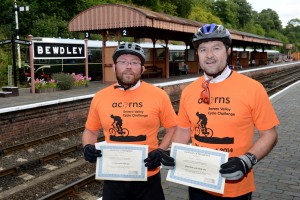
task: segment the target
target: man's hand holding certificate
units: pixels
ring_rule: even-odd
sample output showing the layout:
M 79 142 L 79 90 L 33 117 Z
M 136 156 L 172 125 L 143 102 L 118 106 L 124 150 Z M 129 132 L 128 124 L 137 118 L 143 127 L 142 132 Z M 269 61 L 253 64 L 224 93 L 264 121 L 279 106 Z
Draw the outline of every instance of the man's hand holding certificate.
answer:
M 159 148 L 157 149 L 152 151 L 148 154 L 148 158 L 145 159 L 145 166 L 149 169 L 154 169 L 162 165 L 165 167 L 163 168 L 173 169 L 173 168 L 175 165 L 174 158 L 170 157 L 171 156 L 167 154 L 169 154 L 168 151 L 165 151 Z
M 171 155 L 175 160 L 176 165 L 174 169 L 169 171 L 167 177 L 167 181 L 175 182 L 181 184 L 214 192 L 220 193 L 224 193 L 225 180 L 219 172 L 221 164 L 225 163 L 228 159 L 228 153 L 211 149 L 193 146 L 175 143 L 173 143 L 171 150 Z
M 144 165 L 144 160 L 148 155 L 148 145 L 117 144 L 113 143 L 97 143 L 96 146 L 97 149 L 101 150 L 102 153 L 102 157 L 97 159 L 96 172 L 96 179 L 107 180 L 132 181 L 147 181 L 147 169 Z

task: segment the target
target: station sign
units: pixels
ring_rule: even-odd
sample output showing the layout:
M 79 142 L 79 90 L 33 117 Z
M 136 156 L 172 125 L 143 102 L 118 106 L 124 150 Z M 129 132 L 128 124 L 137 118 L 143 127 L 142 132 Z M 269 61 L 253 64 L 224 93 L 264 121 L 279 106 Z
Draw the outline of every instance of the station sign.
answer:
M 18 44 L 21 44 L 29 46 L 33 43 L 32 42 L 27 40 L 15 39 L 14 42 Z M 0 41 L 0 45 L 5 44 L 11 43 L 14 41 L 10 39 L 7 39 L 5 40 Z
M 2 40 L 0 41 L 0 45 L 5 44 L 11 43 L 11 39 L 5 39 L 7 40 Z
M 22 44 L 29 46 L 33 43 L 32 42 L 27 40 L 25 40 L 15 39 L 15 43 Z
M 77 58 L 75 59 L 86 58 L 85 45 L 83 42 L 82 44 L 76 43 L 59 43 L 61 44 L 56 43 L 42 42 L 34 41 L 33 44 L 33 49 L 34 53 L 33 54 L 34 59 L 66 59 Z

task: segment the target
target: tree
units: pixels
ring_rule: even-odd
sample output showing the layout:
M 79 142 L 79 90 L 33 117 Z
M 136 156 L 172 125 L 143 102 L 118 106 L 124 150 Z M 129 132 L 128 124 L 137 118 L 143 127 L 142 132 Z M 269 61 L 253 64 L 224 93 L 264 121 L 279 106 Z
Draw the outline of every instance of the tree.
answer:
M 44 14 L 42 14 L 40 19 L 35 20 L 33 23 L 31 31 L 35 33 L 35 36 L 44 37 L 55 37 L 59 36 L 64 38 L 68 38 L 73 37 L 71 36 L 75 34 L 69 32 L 67 28 L 68 23 L 65 21 L 59 16 L 54 15 L 49 17 Z
M 187 18 L 191 12 L 192 8 L 192 0 L 175 0 L 177 1 L 173 1 L 177 8 L 176 10 L 178 14 L 178 16 L 179 16 L 183 18 Z
M 271 9 L 264 9 L 259 13 L 258 18 L 259 19 L 255 22 L 261 25 L 266 32 L 268 34 L 272 30 L 276 30 L 280 32 L 282 31 L 282 22 L 281 22 L 277 13 L 277 12 Z
M 222 24 L 221 19 L 214 15 L 206 9 L 198 5 L 195 6 L 193 6 L 190 15 L 188 17 L 189 19 L 194 20 L 199 22 L 208 23 L 213 23 Z
M 232 0 L 234 3 L 238 5 L 237 15 L 238 25 L 239 28 L 244 28 L 249 21 L 252 21 L 252 8 L 250 4 L 245 0 Z
M 289 43 L 293 44 L 294 46 L 294 51 L 300 51 L 300 19 L 298 18 L 294 18 L 296 19 L 291 19 L 288 23 L 286 27 L 283 32 L 284 32 L 284 35 L 289 39 Z
M 237 13 L 238 8 L 238 4 L 237 4 L 231 0 L 225 1 L 227 0 L 219 0 L 214 2 L 213 13 L 221 19 L 225 27 L 226 26 L 228 28 L 237 28 L 238 26 L 238 11 Z
M 168 14 L 185 18 L 190 14 L 192 7 L 192 2 L 193 0 L 148 0 L 132 0 L 132 3 L 138 5 L 146 7 L 154 11 Z
M 15 21 L 13 9 L 13 1 L 11 0 L 2 0 L 4 1 L 0 1 L 0 29 L 5 38 L 11 38 L 12 34 L 15 34 Z
M 290 28 L 300 27 L 300 19 L 299 18 L 295 18 L 290 20 L 289 19 L 287 26 L 286 27 L 287 29 Z

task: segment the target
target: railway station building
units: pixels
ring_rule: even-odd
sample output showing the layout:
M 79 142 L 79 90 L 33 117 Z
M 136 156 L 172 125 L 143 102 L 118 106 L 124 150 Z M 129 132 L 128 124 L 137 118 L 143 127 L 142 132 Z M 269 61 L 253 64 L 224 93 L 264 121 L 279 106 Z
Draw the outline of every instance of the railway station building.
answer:
M 119 4 L 100 4 L 83 11 L 77 15 L 69 22 L 68 29 L 73 32 L 80 32 L 92 34 L 101 34 L 102 38 L 102 79 L 103 83 L 115 82 L 115 77 L 111 69 L 113 64 L 112 55 L 116 46 L 106 46 L 106 42 L 110 40 L 113 36 L 120 43 L 125 37 L 129 37 L 139 44 L 147 39 L 152 42 L 153 48 L 145 49 L 146 53 L 145 74 L 151 74 L 167 78 L 175 71 L 184 70 L 188 73 L 195 74 L 199 73 L 199 69 L 196 53 L 191 41 L 194 34 L 204 23 L 155 12 L 145 8 L 131 6 Z M 264 50 L 273 46 L 283 46 L 282 42 L 275 39 L 260 36 L 244 32 L 229 29 L 232 36 L 232 47 L 238 47 L 244 50 L 240 52 L 236 51 L 232 52 L 229 58 L 229 65 L 236 66 L 239 59 L 240 64 L 245 67 L 252 65 L 267 65 L 267 55 Z M 168 45 L 173 41 L 182 42 L 186 47 L 184 55 L 184 60 L 170 60 Z M 163 43 L 165 47 L 161 49 L 156 48 L 158 43 Z M 246 51 L 247 46 L 253 49 L 253 52 Z M 262 53 L 255 50 L 259 48 L 262 49 Z

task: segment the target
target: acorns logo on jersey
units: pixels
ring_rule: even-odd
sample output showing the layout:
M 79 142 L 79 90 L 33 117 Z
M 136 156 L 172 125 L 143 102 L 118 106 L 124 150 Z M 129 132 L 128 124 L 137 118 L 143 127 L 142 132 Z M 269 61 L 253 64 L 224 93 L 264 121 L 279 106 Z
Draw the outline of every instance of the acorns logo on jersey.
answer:
M 143 103 L 141 102 L 113 102 L 112 105 L 113 108 L 119 107 L 120 108 L 138 108 L 143 107 Z
M 229 104 L 230 102 L 230 97 L 212 97 L 208 100 L 210 100 L 210 103 L 218 103 Z M 207 98 L 203 99 L 205 98 L 199 98 L 198 100 L 198 104 L 207 103 L 208 99 Z

